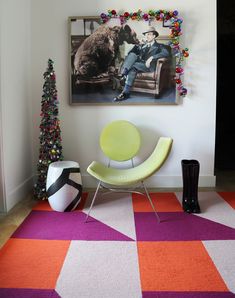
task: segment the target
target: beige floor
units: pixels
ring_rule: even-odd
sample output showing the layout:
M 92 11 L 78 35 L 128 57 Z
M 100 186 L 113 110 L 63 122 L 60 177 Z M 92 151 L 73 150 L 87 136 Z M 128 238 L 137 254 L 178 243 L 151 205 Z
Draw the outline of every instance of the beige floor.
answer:
M 29 214 L 32 209 L 32 207 L 38 202 L 32 198 L 32 195 L 29 195 L 29 196 L 16 205 L 15 207 L 10 210 L 8 214 L 4 215 L 0 215 L 0 248 L 1 248 L 11 235 L 23 221 L 28 214 Z
M 17 228 L 22 222 L 25 218 L 30 212 L 35 204 L 37 204 L 37 201 L 33 199 L 31 195 L 29 196 L 16 205 L 8 214 L 4 215 L 0 215 L 0 249 L 11 235 Z M 216 188 L 210 188 L 210 190 L 221 191 L 235 191 L 235 171 L 225 171 L 221 172 L 217 172 L 216 175 L 217 179 L 216 180 Z M 169 189 L 151 189 L 151 191 L 169 191 Z M 170 189 L 170 191 L 177 191 L 182 189 Z M 208 188 L 203 188 L 199 191 L 208 190 Z

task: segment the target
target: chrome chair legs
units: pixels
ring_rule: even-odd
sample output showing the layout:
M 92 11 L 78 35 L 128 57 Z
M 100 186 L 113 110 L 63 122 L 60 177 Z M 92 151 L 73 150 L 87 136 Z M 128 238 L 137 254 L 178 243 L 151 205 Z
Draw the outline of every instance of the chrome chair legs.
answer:
M 95 193 L 90 206 L 86 217 L 85 222 L 86 223 L 92 208 L 98 193 L 101 183 L 101 181 L 99 181 L 99 182 L 96 189 Z
M 159 223 L 160 223 L 160 219 L 155 209 L 154 205 L 147 189 L 144 183 L 142 182 L 144 181 L 141 182 L 146 194 L 146 196 L 147 196 L 153 210 L 157 218 L 158 222 Z
M 126 191 L 122 189 L 109 189 L 111 193 L 112 192 L 126 192 L 137 193 L 143 195 L 147 194 L 146 195 L 156 216 L 158 223 L 160 223 L 160 219 L 155 208 L 151 198 L 147 189 L 143 181 L 141 183 L 143 188 L 145 192 L 145 194 L 141 192 L 135 191 Z M 85 220 L 85 224 L 88 220 L 88 218 L 90 214 L 91 210 L 93 206 L 98 193 L 100 188 L 102 187 L 101 181 L 99 181 L 94 195 L 90 206 Z M 105 187 L 104 187 L 104 188 L 108 189 Z

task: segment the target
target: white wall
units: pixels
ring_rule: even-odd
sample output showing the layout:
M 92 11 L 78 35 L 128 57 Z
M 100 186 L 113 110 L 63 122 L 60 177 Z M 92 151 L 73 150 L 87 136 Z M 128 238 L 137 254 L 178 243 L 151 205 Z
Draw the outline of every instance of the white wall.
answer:
M 32 109 L 30 101 L 30 65 L 31 61 L 30 56 L 30 0 L 1 0 L 1 6 L 0 57 L 1 61 L 0 66 L 1 93 L 0 91 L 1 108 L 2 140 L 1 138 L 2 154 L 2 161 L 1 166 L 3 170 L 3 181 L 5 192 L 5 211 L 10 210 L 16 203 L 27 195 L 32 188 L 33 179 L 32 152 Z
M 164 186 L 173 187 L 182 186 L 180 159 L 198 159 L 201 165 L 200 178 L 200 186 L 211 186 L 215 185 L 214 168 L 216 90 L 216 0 L 210 0 L 176 0 L 142 1 L 88 0 L 84 1 L 72 0 L 32 0 L 31 5 L 32 26 L 31 35 L 32 54 L 31 58 L 33 115 L 34 121 L 34 140 L 37 144 L 34 149 L 34 163 L 36 164 L 38 157 L 38 145 L 40 104 L 41 100 L 43 80 L 43 73 L 46 69 L 48 57 L 54 59 L 57 78 L 57 86 L 60 103 L 60 115 L 64 153 L 65 159 L 78 161 L 80 163 L 85 186 L 94 186 L 94 181 L 86 173 L 86 168 L 92 160 L 105 160 L 98 146 L 98 139 L 100 131 L 105 124 L 116 119 L 126 119 L 136 124 L 140 129 L 143 135 L 143 147 L 139 156 L 139 161 L 148 156 L 152 150 L 159 136 L 171 136 L 174 140 L 173 150 L 168 161 L 158 174 L 149 180 L 149 185 L 153 187 Z M 182 100 L 180 105 L 172 106 L 69 106 L 68 37 L 67 20 L 68 16 L 91 16 L 99 14 L 113 8 L 120 10 L 133 11 L 140 8 L 144 11 L 151 9 L 164 9 L 171 10 L 177 9 L 184 20 L 183 27 L 184 34 L 181 40 L 182 45 L 190 49 L 190 58 L 186 61 L 185 72 L 185 85 L 188 89 L 188 96 Z

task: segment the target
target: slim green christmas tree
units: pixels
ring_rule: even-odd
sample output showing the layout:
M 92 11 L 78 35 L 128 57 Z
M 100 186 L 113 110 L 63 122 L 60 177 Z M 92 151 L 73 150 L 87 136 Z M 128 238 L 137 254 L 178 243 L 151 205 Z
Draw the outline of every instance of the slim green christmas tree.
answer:
M 47 199 L 46 192 L 46 185 L 47 171 L 50 164 L 52 162 L 60 160 L 63 160 L 61 140 L 61 134 L 60 125 L 58 117 L 58 102 L 56 86 L 56 78 L 55 73 L 53 67 L 53 62 L 50 58 L 48 61 L 48 68 L 44 74 L 44 78 L 43 93 L 41 103 L 41 113 L 40 134 L 39 138 L 40 140 L 39 159 L 37 164 L 38 176 L 37 182 L 34 186 L 34 196 L 39 199 Z

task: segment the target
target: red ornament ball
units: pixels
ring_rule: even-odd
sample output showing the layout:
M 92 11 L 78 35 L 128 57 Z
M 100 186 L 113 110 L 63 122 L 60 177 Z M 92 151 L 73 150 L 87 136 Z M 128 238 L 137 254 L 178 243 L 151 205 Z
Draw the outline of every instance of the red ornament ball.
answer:
M 181 67 L 176 67 L 176 73 L 181 73 L 183 71 Z
M 176 84 L 181 84 L 182 81 L 180 79 L 176 79 Z

